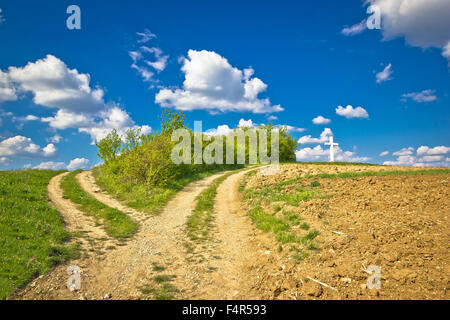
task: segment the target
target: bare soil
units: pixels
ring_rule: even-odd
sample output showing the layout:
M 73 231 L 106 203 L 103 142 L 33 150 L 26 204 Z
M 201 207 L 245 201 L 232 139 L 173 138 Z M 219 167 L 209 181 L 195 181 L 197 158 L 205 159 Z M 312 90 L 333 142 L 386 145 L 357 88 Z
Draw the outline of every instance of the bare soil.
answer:
M 282 250 L 270 264 L 264 266 L 263 276 L 258 285 L 262 298 L 271 299 L 449 299 L 450 277 L 450 267 L 448 263 L 450 256 L 450 226 L 449 222 L 450 192 L 450 175 L 420 176 L 400 176 L 396 176 L 326 179 L 318 179 L 312 178 L 301 180 L 301 185 L 308 186 L 312 180 L 318 180 L 323 194 L 332 197 L 308 200 L 297 206 L 286 206 L 285 208 L 295 212 L 307 221 L 311 228 L 319 230 L 320 234 L 316 239 L 319 244 L 319 250 L 311 253 L 309 258 L 297 262 L 289 251 L 289 245 L 284 245 Z M 281 167 L 280 173 L 273 176 L 254 176 L 248 185 L 273 184 L 299 175 L 323 172 L 328 173 L 359 169 L 386 170 L 386 167 L 353 168 L 345 166 L 331 166 L 289 165 Z M 370 265 L 381 266 L 381 290 L 369 289 L 366 285 L 369 274 L 365 271 Z M 310 280 L 314 279 L 334 288 L 335 290 Z M 286 187 L 286 193 L 292 187 Z M 271 245 L 265 242 L 269 249 Z M 271 251 L 275 251 L 273 245 Z

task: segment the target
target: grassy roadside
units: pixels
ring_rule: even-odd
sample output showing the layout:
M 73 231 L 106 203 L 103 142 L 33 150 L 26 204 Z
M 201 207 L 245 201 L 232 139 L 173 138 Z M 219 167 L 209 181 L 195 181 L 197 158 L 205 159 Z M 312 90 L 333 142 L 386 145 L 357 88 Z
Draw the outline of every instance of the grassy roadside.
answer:
M 247 182 L 257 172 L 248 172 L 245 175 L 238 189 L 242 194 L 244 200 L 251 209 L 247 213 L 257 228 L 273 235 L 278 243 L 280 244 L 278 250 L 282 251 L 284 247 L 288 246 L 290 251 L 294 251 L 293 258 L 297 260 L 305 260 L 309 255 L 308 250 L 318 250 L 318 245 L 314 239 L 319 235 L 319 231 L 315 230 L 310 230 L 309 224 L 299 215 L 289 210 L 283 209 L 284 205 L 298 206 L 299 202 L 307 201 L 312 198 L 323 197 L 317 187 L 317 184 L 312 184 L 308 187 L 296 188 L 294 193 L 284 193 L 282 185 L 278 185 L 257 190 L 253 188 L 247 188 Z
M 138 228 L 138 223 L 126 214 L 119 210 L 107 206 L 97 200 L 82 190 L 75 178 L 75 176 L 82 171 L 78 170 L 70 173 L 62 179 L 61 186 L 64 191 L 64 197 L 79 205 L 80 210 L 94 217 L 104 228 L 107 234 L 113 237 L 120 239 L 128 238 L 134 235 Z
M 154 187 L 150 188 L 145 185 L 140 185 L 126 186 L 117 182 L 114 178 L 102 172 L 102 167 L 96 167 L 93 171 L 98 186 L 126 204 L 128 206 L 137 210 L 149 213 L 150 214 L 158 214 L 163 206 L 179 191 L 191 182 L 205 178 L 219 172 L 226 170 L 242 168 L 242 166 L 235 165 L 237 166 L 215 167 L 208 171 L 200 173 L 196 173 L 176 179 L 166 186 L 160 187 Z
M 47 186 L 51 178 L 64 171 L 40 170 L 18 170 L 16 171 L 0 171 L 0 299 L 6 299 L 14 290 L 23 286 L 34 278 L 49 271 L 51 267 L 61 262 L 77 257 L 79 253 L 75 244 L 69 245 L 63 244 L 70 239 L 70 234 L 65 230 L 63 221 L 57 210 L 50 206 L 47 194 Z

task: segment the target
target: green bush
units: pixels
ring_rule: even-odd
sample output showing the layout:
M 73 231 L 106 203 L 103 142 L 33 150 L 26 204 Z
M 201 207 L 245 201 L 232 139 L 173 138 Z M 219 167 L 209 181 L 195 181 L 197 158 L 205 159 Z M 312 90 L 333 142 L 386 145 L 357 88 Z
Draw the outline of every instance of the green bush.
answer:
M 99 180 L 108 181 L 113 181 L 117 184 L 119 189 L 131 189 L 138 185 L 144 186 L 148 188 L 163 187 L 173 184 L 187 176 L 201 175 L 203 173 L 242 167 L 241 165 L 207 164 L 203 162 L 199 164 L 174 164 L 171 159 L 172 150 L 178 142 L 172 141 L 172 133 L 177 129 L 183 128 L 189 130 L 191 141 L 191 160 L 194 160 L 194 134 L 185 123 L 185 117 L 183 113 L 167 109 L 163 109 L 160 119 L 161 123 L 161 130 L 147 134 L 143 134 L 137 129 L 128 129 L 123 141 L 115 129 L 109 133 L 106 137 L 96 144 L 98 148 L 98 155 L 104 162 L 99 172 Z M 270 144 L 271 132 L 275 129 L 279 131 L 280 144 L 279 162 L 295 161 L 295 149 L 297 145 L 296 141 L 286 132 L 286 128 L 276 128 L 270 123 L 266 126 L 259 126 L 267 131 L 268 143 L 268 156 L 271 155 Z M 247 136 L 244 145 L 237 146 L 237 139 L 233 138 L 235 163 L 237 159 L 237 148 L 244 148 L 245 152 L 246 163 L 249 163 L 249 139 Z M 215 141 L 216 137 L 208 138 L 204 137 L 202 144 L 203 151 L 211 143 Z M 228 136 L 223 138 L 223 163 L 226 163 L 226 142 L 232 137 Z M 243 130 L 251 130 L 247 128 Z

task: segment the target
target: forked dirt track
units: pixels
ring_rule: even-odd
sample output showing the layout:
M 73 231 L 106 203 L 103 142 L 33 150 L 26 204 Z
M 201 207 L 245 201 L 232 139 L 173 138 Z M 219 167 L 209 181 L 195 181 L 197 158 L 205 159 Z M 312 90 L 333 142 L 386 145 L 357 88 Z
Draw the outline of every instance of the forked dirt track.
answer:
M 17 299 L 138 299 L 143 297 L 141 288 L 153 283 L 152 278 L 161 274 L 173 277 L 172 283 L 176 288 L 175 298 L 194 299 L 258 298 L 251 293 L 252 279 L 243 272 L 244 265 L 253 259 L 248 242 L 251 226 L 246 217 L 240 211 L 237 190 L 239 179 L 245 172 L 238 173 L 227 178 L 218 189 L 215 208 L 216 216 L 215 240 L 204 244 L 205 254 L 209 258 L 198 263 L 185 247 L 188 241 L 185 229 L 187 219 L 196 205 L 196 197 L 215 179 L 225 173 L 220 173 L 190 184 L 178 193 L 157 216 L 149 216 L 129 208 L 98 189 L 90 172 L 78 174 L 77 179 L 84 190 L 95 197 L 99 201 L 128 213 L 135 219 L 140 221 L 139 231 L 134 237 L 126 242 L 119 242 L 108 237 L 101 227 L 97 226 L 92 218 L 78 210 L 74 204 L 64 198 L 60 183 L 65 174 L 55 177 L 48 186 L 49 197 L 62 216 L 69 231 L 84 231 L 85 235 L 75 238 L 82 241 L 83 254 L 80 259 L 57 267 L 47 274 L 38 278 L 22 291 L 11 297 Z M 69 265 L 78 265 L 81 270 L 81 289 L 72 292 L 67 289 L 66 283 L 69 276 L 66 271 Z M 164 271 L 154 271 L 154 264 L 164 267 Z
M 115 208 L 127 214 L 134 219 L 140 222 L 145 220 L 151 216 L 147 214 L 126 206 L 116 199 L 111 196 L 107 193 L 102 191 L 95 183 L 95 178 L 91 171 L 85 171 L 75 176 L 79 184 L 84 190 L 86 192 L 92 196 L 98 201 L 101 202 L 110 207 Z
M 81 242 L 82 248 L 88 250 L 90 245 L 97 244 L 97 242 L 102 241 L 102 245 L 113 245 L 115 241 L 113 240 L 106 240 L 108 237 L 105 231 L 101 227 L 97 226 L 94 220 L 81 211 L 77 209 L 76 205 L 69 200 L 63 197 L 63 191 L 60 186 L 61 181 L 69 172 L 56 176 L 51 179 L 47 188 L 49 198 L 54 206 L 61 214 L 65 224 L 66 228 L 69 232 L 81 232 L 86 236 L 80 238 L 79 241 Z
M 255 266 L 266 263 L 267 257 L 254 241 L 255 231 L 246 213 L 242 208 L 238 191 L 238 186 L 243 175 L 249 171 L 245 170 L 232 175 L 219 185 L 214 207 L 214 226 L 212 230 L 212 240 L 204 242 L 198 245 L 195 253 L 190 258 L 196 263 L 186 264 L 194 270 L 190 272 L 195 284 L 187 298 L 198 299 L 215 299 L 219 300 L 234 299 L 262 299 L 255 286 L 258 280 Z

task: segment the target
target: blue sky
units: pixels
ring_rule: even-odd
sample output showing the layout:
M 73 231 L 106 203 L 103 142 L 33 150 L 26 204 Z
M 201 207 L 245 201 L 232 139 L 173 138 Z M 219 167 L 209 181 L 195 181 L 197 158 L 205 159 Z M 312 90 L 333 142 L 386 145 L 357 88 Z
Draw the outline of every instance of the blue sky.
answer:
M 158 115 L 162 106 L 185 110 L 189 124 L 201 119 L 204 130 L 224 130 L 245 124 L 273 123 L 288 126 L 292 135 L 302 143 L 296 157 L 300 161 L 327 161 L 328 147 L 322 145 L 332 133 L 339 144 L 337 159 L 403 165 L 449 166 L 450 162 L 449 104 L 450 80 L 449 68 L 450 52 L 450 6 L 447 0 L 417 1 L 399 16 L 400 8 L 406 0 L 369 0 L 381 9 L 381 30 L 366 28 L 363 20 L 369 18 L 363 1 L 342 2 L 334 1 L 124 1 L 35 1 L 0 1 L 0 170 L 40 166 L 44 168 L 86 168 L 99 163 L 92 141 L 116 126 L 119 130 L 141 125 L 144 131 L 159 129 Z M 66 9 L 73 3 L 81 8 L 81 30 L 68 30 Z M 326 119 L 316 124 L 311 120 L 319 116 Z

